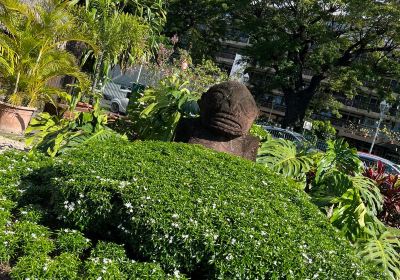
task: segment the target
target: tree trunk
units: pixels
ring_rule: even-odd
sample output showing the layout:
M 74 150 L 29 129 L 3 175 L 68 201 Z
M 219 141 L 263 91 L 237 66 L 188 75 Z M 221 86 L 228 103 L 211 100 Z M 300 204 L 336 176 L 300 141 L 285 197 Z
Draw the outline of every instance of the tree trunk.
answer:
M 19 84 L 20 78 L 20 72 L 21 74 L 20 70 L 17 75 L 17 77 L 14 88 L 13 93 L 14 94 L 16 94 L 18 91 Z
M 311 101 L 325 76 L 324 73 L 319 73 L 321 74 L 314 75 L 311 80 L 309 86 L 303 89 L 298 90 L 291 88 L 283 88 L 283 90 L 286 106 L 285 113 L 285 117 L 281 125 L 285 128 L 289 126 L 293 127 L 297 129 L 301 129 L 303 124 L 303 120 L 305 116 L 306 111 L 310 105 Z
M 92 86 L 92 93 L 94 94 L 97 87 L 98 83 L 100 79 L 101 65 L 102 67 L 103 60 L 103 56 L 104 58 L 102 51 L 100 54 L 99 52 L 98 60 L 97 58 L 96 65 L 94 75 L 94 80 Z
M 305 115 L 305 114 L 314 95 L 315 91 L 314 92 L 308 89 L 298 92 L 285 92 L 284 95 L 286 107 L 285 112 L 285 116 L 282 123 L 282 127 L 286 128 L 287 127 L 293 127 L 297 129 L 301 129 Z

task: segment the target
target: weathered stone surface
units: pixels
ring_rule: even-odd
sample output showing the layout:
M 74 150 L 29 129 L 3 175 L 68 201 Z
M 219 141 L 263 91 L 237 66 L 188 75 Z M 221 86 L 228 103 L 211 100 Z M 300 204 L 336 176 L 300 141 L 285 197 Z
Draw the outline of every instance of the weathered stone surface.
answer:
M 213 86 L 204 94 L 199 102 L 200 110 L 200 118 L 192 119 L 182 119 L 177 128 L 176 133 L 175 141 L 188 143 L 199 144 L 217 151 L 229 153 L 246 158 L 251 160 L 255 160 L 259 143 L 258 138 L 248 135 L 248 131 L 258 114 L 258 109 L 254 100 L 251 94 L 245 86 L 237 82 L 230 81 Z

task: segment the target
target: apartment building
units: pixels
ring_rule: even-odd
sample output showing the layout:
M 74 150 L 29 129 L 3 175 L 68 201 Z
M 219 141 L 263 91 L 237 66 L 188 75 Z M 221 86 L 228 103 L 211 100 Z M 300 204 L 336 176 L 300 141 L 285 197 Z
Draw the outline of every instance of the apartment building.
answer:
M 343 104 L 339 111 L 341 118 L 335 117 L 331 112 L 325 111 L 315 112 L 311 117 L 312 119 L 325 120 L 330 120 L 332 124 L 336 129 L 339 137 L 345 137 L 349 143 L 359 150 L 368 152 L 374 137 L 378 122 L 381 114 L 380 109 L 380 101 L 374 93 L 366 88 L 365 93 L 350 99 L 343 95 L 336 95 L 335 99 L 339 101 Z M 268 86 L 268 76 L 264 70 L 248 67 L 249 80 L 247 82 L 248 86 L 256 97 L 260 110 L 264 118 L 271 123 L 279 124 L 285 115 L 285 105 L 283 94 L 277 90 L 267 90 Z M 381 128 L 376 139 L 373 153 L 400 163 L 400 118 L 399 103 L 394 103 L 384 115 L 380 128 Z M 237 57 L 248 44 L 248 39 L 244 36 L 239 37 L 234 41 L 223 41 L 223 50 L 217 56 L 217 61 L 221 66 L 229 72 L 234 64 Z M 391 81 L 391 86 L 397 93 L 400 101 L 400 86 L 396 81 Z M 307 73 L 305 73 L 305 79 L 307 79 Z

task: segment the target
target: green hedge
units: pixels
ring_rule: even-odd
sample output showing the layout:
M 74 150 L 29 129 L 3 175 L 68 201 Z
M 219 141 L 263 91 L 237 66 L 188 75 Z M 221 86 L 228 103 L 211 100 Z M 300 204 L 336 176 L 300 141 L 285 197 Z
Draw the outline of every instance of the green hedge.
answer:
M 117 242 L 126 244 L 130 256 L 140 260 L 159 263 L 163 270 L 175 274 L 183 273 L 194 279 L 382 279 L 378 272 L 364 266 L 356 257 L 350 245 L 338 235 L 317 208 L 311 203 L 305 193 L 297 188 L 294 183 L 275 174 L 254 163 L 186 144 L 151 142 L 137 142 L 131 143 L 112 140 L 107 142 L 93 142 L 56 160 L 48 188 L 52 192 L 53 210 L 58 220 L 71 227 L 79 229 L 99 238 L 110 238 Z
M 179 279 L 174 275 L 167 275 L 158 264 L 154 263 L 137 262 L 128 258 L 123 247 L 114 243 L 95 240 L 98 244 L 92 248 L 91 241 L 80 232 L 74 229 L 60 228 L 63 224 L 54 220 L 49 203 L 48 180 L 54 172 L 52 159 L 39 154 L 30 155 L 20 152 L 8 152 L 0 156 L 0 268 L 11 266 L 11 279 L 71 280 L 75 279 L 132 280 L 152 279 L 157 280 Z M 1 270 L 1 276 L 9 279 Z

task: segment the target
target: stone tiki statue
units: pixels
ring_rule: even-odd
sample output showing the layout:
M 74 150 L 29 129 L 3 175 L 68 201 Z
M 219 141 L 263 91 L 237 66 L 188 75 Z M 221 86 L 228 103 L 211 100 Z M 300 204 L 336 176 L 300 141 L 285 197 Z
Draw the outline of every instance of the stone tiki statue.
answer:
M 200 117 L 193 119 L 182 119 L 178 125 L 176 132 L 175 141 L 188 143 L 199 144 L 217 151 L 233 154 L 251 160 L 255 160 L 259 144 L 259 139 L 248 134 L 251 126 L 258 115 L 259 112 L 254 99 L 247 87 L 237 82 L 230 81 L 215 85 L 206 92 L 202 96 L 198 103 L 200 108 Z

